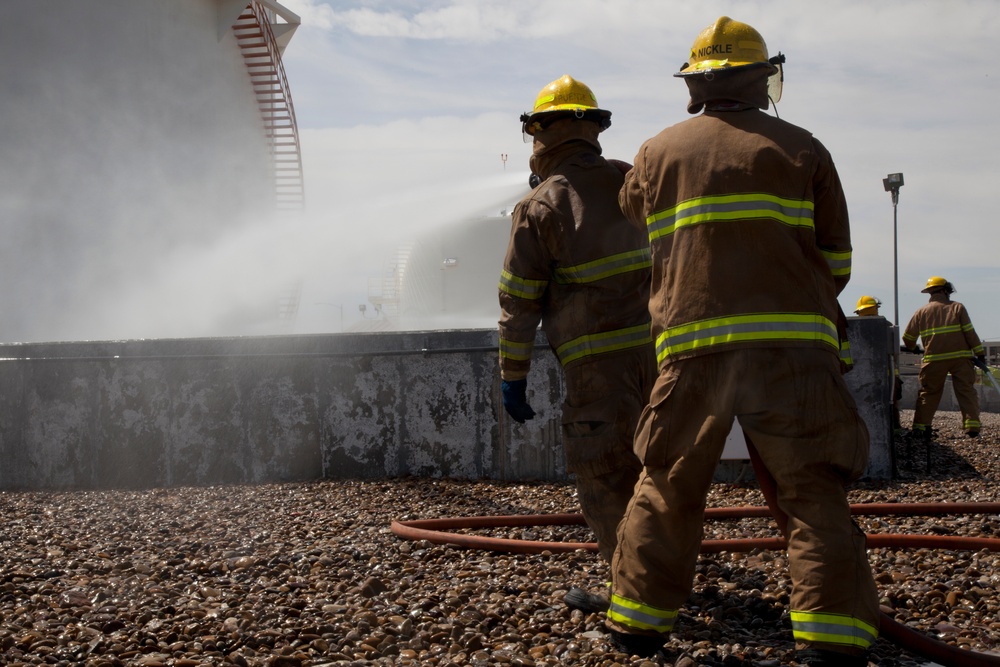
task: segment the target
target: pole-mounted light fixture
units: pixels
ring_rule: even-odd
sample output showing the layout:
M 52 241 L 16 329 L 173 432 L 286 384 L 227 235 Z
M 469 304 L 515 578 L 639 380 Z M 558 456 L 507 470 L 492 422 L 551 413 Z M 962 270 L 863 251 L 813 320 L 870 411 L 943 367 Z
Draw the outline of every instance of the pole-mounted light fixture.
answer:
M 904 185 L 903 173 L 892 173 L 883 179 L 883 183 L 885 191 L 894 193 L 894 196 L 898 196 L 898 189 Z
M 882 179 L 885 191 L 890 192 L 893 208 L 893 233 L 894 267 L 894 324 L 898 330 L 899 324 L 898 283 L 898 244 L 897 221 L 897 208 L 899 193 L 899 188 L 904 185 L 903 173 L 890 173 L 886 178 Z

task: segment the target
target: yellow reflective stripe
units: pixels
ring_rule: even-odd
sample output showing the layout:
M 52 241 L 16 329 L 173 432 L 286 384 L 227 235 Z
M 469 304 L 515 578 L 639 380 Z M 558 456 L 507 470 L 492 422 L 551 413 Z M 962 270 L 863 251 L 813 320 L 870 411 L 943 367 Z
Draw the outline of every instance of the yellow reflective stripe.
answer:
M 961 333 L 963 330 L 961 325 L 946 325 L 946 326 L 931 328 L 920 331 L 920 335 L 926 339 L 927 337 L 938 334 Z
M 853 366 L 853 361 L 850 344 L 849 340 L 841 340 L 840 349 L 840 360 L 849 366 Z
M 902 337 L 904 340 L 915 341 L 916 341 L 918 336 L 905 333 L 904 333 Z
M 771 219 L 793 227 L 804 227 L 810 229 L 814 228 L 813 201 L 785 198 L 763 193 L 750 193 L 710 196 L 691 199 L 670 208 L 650 215 L 646 220 L 648 234 L 651 242 L 660 237 L 668 236 L 681 227 L 710 222 L 758 219 Z
M 981 423 L 979 420 L 971 419 L 965 419 L 963 423 L 963 429 L 981 429 Z
M 612 594 L 607 615 L 608 619 L 627 626 L 639 629 L 656 631 L 665 634 L 670 632 L 675 624 L 678 613 L 678 609 L 670 610 L 658 608 Z
M 501 337 L 499 340 L 499 353 L 502 358 L 518 361 L 530 360 L 534 347 L 534 341 L 525 342 L 513 341 Z
M 794 638 L 798 641 L 813 642 L 820 642 L 868 649 L 879 636 L 877 627 L 849 615 L 798 611 L 791 610 L 791 618 Z
M 926 354 L 922 358 L 924 362 L 939 361 L 963 358 L 972 358 L 973 354 L 971 350 L 966 349 L 947 353 L 931 354 L 930 355 Z
M 505 269 L 501 273 L 499 284 L 499 290 L 514 296 L 526 299 L 539 299 L 544 293 L 548 281 L 544 280 L 532 280 L 516 276 Z
M 558 268 L 555 272 L 557 281 L 561 283 L 585 283 L 597 281 L 611 276 L 632 271 L 647 269 L 651 267 L 651 255 L 649 247 L 613 255 L 577 265 Z
M 656 343 L 657 357 L 660 362 L 668 356 L 730 343 L 784 340 L 791 341 L 817 341 L 829 345 L 839 352 L 840 343 L 836 326 L 828 319 L 819 314 L 797 313 L 755 313 L 750 314 L 716 318 L 670 328 L 659 334 Z
M 829 251 L 820 249 L 822 254 L 826 260 L 833 276 L 850 276 L 851 272 L 852 258 L 852 251 Z
M 578 337 L 564 343 L 556 349 L 556 353 L 562 365 L 566 365 L 571 362 L 581 358 L 640 346 L 651 342 L 650 323 L 594 334 L 590 334 Z

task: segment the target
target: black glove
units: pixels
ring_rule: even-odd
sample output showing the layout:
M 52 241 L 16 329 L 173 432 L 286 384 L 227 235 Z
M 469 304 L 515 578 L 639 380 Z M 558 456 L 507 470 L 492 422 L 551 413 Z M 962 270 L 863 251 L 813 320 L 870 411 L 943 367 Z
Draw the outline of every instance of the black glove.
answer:
M 900 345 L 900 351 L 909 353 L 922 354 L 923 350 L 918 345 L 911 349 L 904 345 Z
M 989 368 L 986 359 L 985 355 L 977 355 L 973 360 L 973 364 L 985 372 L 989 372 Z
M 503 380 L 501 384 L 503 403 L 505 409 L 512 418 L 519 423 L 523 423 L 527 420 L 531 419 L 535 416 L 535 412 L 526 401 L 526 389 L 527 383 L 525 378 L 520 380 L 510 381 Z

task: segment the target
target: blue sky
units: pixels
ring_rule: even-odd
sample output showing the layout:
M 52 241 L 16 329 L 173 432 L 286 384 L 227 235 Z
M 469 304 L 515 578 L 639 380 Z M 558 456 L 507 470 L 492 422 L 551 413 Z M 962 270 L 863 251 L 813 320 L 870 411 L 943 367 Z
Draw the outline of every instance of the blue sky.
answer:
M 643 140 L 686 117 L 686 87 L 674 76 L 696 34 L 722 14 L 751 24 L 762 33 L 772 54 L 781 51 L 787 56 L 784 96 L 776 108 L 781 118 L 811 130 L 832 152 L 848 197 L 854 240 L 854 275 L 841 300 L 849 314 L 862 293 L 880 297 L 886 317 L 893 318 L 893 208 L 881 180 L 892 171 L 906 175 L 898 206 L 899 312 L 902 325 L 927 298 L 918 292 L 931 274 L 951 279 L 982 337 L 1000 340 L 1000 236 L 994 200 L 1000 140 L 995 119 L 1000 100 L 1000 72 L 995 55 L 1000 16 L 995 0 L 948 0 L 707 2 L 689 3 L 630 0 L 548 0 L 352 1 L 286 0 L 281 3 L 303 19 L 284 56 L 301 135 L 310 216 L 330 232 L 316 250 L 323 268 L 309 271 L 302 309 L 303 327 L 332 330 L 319 302 L 346 304 L 363 301 L 369 280 L 376 279 L 393 242 L 437 222 L 480 214 L 516 200 L 526 191 L 530 146 L 522 143 L 518 118 L 546 83 L 566 73 L 586 82 L 613 116 L 611 128 L 601 136 L 605 155 L 630 161 Z M 348 306 L 341 311 L 348 324 L 356 309 Z

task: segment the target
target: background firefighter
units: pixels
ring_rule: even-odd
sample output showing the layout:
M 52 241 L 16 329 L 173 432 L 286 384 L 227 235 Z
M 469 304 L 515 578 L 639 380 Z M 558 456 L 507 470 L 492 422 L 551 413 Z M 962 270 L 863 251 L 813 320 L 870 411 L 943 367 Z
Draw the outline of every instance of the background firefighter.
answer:
M 527 378 L 537 327 L 541 325 L 564 370 L 565 400 L 562 410 L 562 434 L 568 471 L 574 474 L 583 515 L 596 536 L 601 556 L 609 563 L 616 541 L 616 529 L 641 468 L 632 451 L 633 433 L 657 372 L 647 314 L 650 268 L 648 240 L 623 217 L 616 198 L 628 166 L 615 166 L 602 157 L 598 134 L 610 125 L 610 112 L 600 109 L 590 88 L 566 75 L 541 89 L 532 112 L 521 117 L 525 138 L 533 139 L 532 172 L 541 178 L 540 184 L 514 208 L 510 240 L 499 285 L 500 318 L 499 325 L 500 366 L 504 408 L 520 423 L 535 416 L 526 399 Z M 572 587 L 566 595 L 566 604 L 589 611 L 605 611 L 608 597 Z
M 761 34 L 749 26 L 722 16 L 698 36 L 680 73 L 691 93 L 689 113 L 705 113 L 666 129 L 642 145 L 619 197 L 624 213 L 648 233 L 653 261 L 650 312 L 660 371 L 633 447 L 645 466 L 620 527 L 612 569 L 612 597 L 607 619 L 613 642 L 630 653 L 651 656 L 661 648 L 690 592 L 702 535 L 706 495 L 735 415 L 776 485 L 779 509 L 787 515 L 791 618 L 799 665 L 867 665 L 864 654 L 877 637 L 880 610 L 862 532 L 851 521 L 844 485 L 864 472 L 868 457 L 868 433 L 842 377 L 839 358 L 843 316 L 836 298 L 850 278 L 851 248 L 846 201 L 830 153 L 809 132 L 767 114 L 769 77 L 780 78 L 783 55 L 770 60 Z
M 952 385 L 962 414 L 964 430 L 969 437 L 978 437 L 981 428 L 978 395 L 974 387 L 976 376 L 973 359 L 985 365 L 984 347 L 972 324 L 968 311 L 962 303 L 952 301 L 949 296 L 956 290 L 952 284 L 940 276 L 931 276 L 921 292 L 929 294 L 929 302 L 916 311 L 910 320 L 902 336 L 903 345 L 910 351 L 915 351 L 919 336 L 925 350 L 919 375 L 919 389 L 914 414 L 912 430 L 914 436 L 923 439 L 931 438 L 933 418 L 939 404 L 948 375 L 952 376 Z

